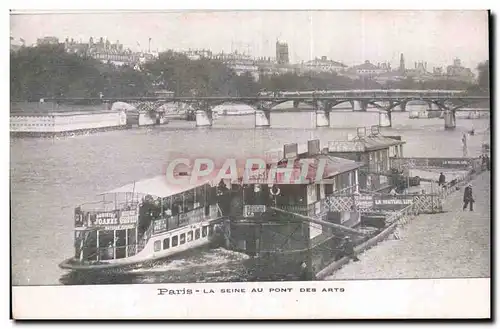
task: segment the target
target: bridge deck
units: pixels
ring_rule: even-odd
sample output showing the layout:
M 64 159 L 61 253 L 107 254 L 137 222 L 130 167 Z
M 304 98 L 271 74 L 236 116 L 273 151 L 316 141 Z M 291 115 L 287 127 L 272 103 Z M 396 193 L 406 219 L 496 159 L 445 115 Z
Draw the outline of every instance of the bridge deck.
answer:
M 339 101 L 362 100 L 376 100 L 380 101 L 403 100 L 486 100 L 490 98 L 489 96 L 446 95 L 418 94 L 413 95 L 403 94 L 374 94 L 372 95 L 363 94 L 359 95 L 325 95 L 283 96 L 275 96 L 277 97 L 267 96 L 235 97 L 229 96 L 179 97 L 123 97 L 69 98 L 44 98 L 44 101 L 133 101 L 168 101 L 172 102 L 209 101 L 225 101 L 229 102 L 246 101 L 265 101 L 276 102 L 312 100 L 326 100 Z

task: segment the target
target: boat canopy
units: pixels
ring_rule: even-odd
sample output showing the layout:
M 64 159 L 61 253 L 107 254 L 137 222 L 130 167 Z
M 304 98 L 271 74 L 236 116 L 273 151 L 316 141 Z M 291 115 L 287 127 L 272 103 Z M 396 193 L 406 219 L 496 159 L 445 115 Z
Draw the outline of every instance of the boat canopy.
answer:
M 102 195 L 106 194 L 129 193 L 146 195 L 150 195 L 163 198 L 182 193 L 203 185 L 208 184 L 214 187 L 217 183 L 215 181 L 215 175 L 202 176 L 196 179 L 193 183 L 190 176 L 184 176 L 185 180 L 182 182 L 173 182 L 168 179 L 166 175 L 162 175 L 151 178 L 131 183 L 115 189 L 100 194 Z M 175 178 L 182 179 L 181 177 L 177 177 Z

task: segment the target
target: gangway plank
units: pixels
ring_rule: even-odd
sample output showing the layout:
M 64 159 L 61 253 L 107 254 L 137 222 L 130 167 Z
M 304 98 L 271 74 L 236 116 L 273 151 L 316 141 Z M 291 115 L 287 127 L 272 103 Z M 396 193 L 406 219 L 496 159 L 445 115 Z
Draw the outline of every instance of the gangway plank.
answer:
M 343 231 L 347 233 L 356 234 L 362 236 L 366 236 L 366 234 L 362 232 L 342 225 L 336 224 L 318 219 L 303 215 L 296 213 L 290 212 L 279 208 L 273 207 L 268 207 L 271 209 L 281 213 L 294 216 L 305 222 L 310 222 L 318 224 L 327 226 Z

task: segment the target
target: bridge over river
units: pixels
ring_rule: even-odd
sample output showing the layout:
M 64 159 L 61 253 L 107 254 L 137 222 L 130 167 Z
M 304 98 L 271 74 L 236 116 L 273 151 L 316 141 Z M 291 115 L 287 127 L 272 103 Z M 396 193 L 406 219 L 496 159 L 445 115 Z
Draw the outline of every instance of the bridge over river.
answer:
M 405 111 L 408 102 L 417 101 L 428 103 L 430 111 L 439 111 L 444 113 L 444 124 L 446 129 L 454 129 L 456 125 L 456 111 L 471 111 L 465 107 L 488 100 L 490 96 L 469 96 L 465 91 L 443 90 L 342 90 L 340 91 L 326 91 L 262 92 L 255 96 L 241 97 L 225 96 L 211 96 L 207 97 L 201 96 L 179 97 L 175 96 L 151 97 L 125 97 L 73 98 L 48 98 L 43 100 L 58 102 L 83 101 L 108 103 L 123 102 L 148 111 L 155 111 L 166 103 L 181 103 L 190 104 L 194 109 L 194 118 L 198 127 L 211 126 L 213 122 L 213 110 L 216 106 L 228 103 L 249 105 L 255 109 L 255 127 L 269 127 L 271 123 L 271 113 L 277 105 L 292 101 L 296 109 L 300 103 L 310 104 L 313 108 L 304 110 L 316 112 L 316 127 L 328 127 L 330 123 L 330 112 L 337 110 L 333 107 L 343 103 L 349 103 L 354 111 L 366 111 L 369 104 L 379 110 L 379 127 L 392 127 L 391 113 L 396 110 Z

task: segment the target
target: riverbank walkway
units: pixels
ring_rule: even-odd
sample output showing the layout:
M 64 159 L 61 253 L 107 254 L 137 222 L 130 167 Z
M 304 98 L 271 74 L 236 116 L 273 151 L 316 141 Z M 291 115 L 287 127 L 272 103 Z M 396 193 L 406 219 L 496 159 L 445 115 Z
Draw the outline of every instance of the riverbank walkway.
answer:
M 490 195 L 491 191 L 490 182 L 490 171 L 482 173 L 471 182 L 475 199 L 474 212 L 462 210 L 463 202 L 463 188 L 449 196 L 444 203 L 444 213 L 419 215 L 407 224 L 397 229 L 396 234 L 372 248 L 358 255 L 359 262 L 351 261 L 333 274 L 325 278 L 325 280 L 339 280 L 382 279 L 439 278 L 490 277 L 490 242 L 491 226 L 490 222 L 491 214 Z

